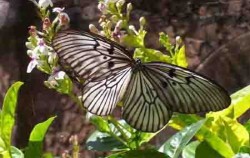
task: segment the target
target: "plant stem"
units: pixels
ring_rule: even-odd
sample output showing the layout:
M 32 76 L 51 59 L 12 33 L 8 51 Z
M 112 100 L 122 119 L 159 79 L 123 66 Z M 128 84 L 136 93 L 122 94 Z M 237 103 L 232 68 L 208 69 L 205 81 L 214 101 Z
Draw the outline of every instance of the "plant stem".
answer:
M 124 138 L 126 142 L 130 139 L 129 138 L 127 135 L 120 126 L 122 125 L 115 119 L 111 116 L 108 118 L 110 122 L 114 125 L 121 134 L 123 138 Z

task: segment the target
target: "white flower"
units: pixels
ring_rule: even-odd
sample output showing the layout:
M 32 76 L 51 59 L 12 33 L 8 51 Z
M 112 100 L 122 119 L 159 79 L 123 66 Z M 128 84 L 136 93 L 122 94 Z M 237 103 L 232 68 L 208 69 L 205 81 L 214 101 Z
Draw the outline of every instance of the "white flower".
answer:
M 40 38 L 38 41 L 37 46 L 34 50 L 34 52 L 40 54 L 40 53 L 44 55 L 48 55 L 49 51 L 49 50 L 53 49 L 51 48 L 45 44 L 44 40 Z
M 60 71 L 55 74 L 54 75 L 55 80 L 60 80 L 64 79 L 64 78 L 66 74 L 64 71 Z
M 60 13 L 63 12 L 65 8 L 63 7 L 64 8 L 55 7 L 55 9 L 54 7 L 52 11 L 56 13 Z
M 48 58 L 48 62 L 49 64 L 53 64 L 57 57 L 57 54 L 54 52 L 49 52 L 48 55 L 49 55 Z
M 38 5 L 40 8 L 46 8 L 50 6 L 53 7 L 53 4 L 51 0 L 39 0 Z
M 32 59 L 28 65 L 26 72 L 29 73 L 38 65 L 38 61 L 36 59 Z

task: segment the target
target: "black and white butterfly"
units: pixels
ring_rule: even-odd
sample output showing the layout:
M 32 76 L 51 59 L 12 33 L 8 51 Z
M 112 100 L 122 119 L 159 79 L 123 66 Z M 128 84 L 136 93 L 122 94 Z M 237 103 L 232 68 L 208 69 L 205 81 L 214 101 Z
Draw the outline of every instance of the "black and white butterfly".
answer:
M 67 30 L 57 33 L 52 42 L 52 46 L 59 57 L 59 60 L 64 69 L 71 72 L 71 76 L 78 79 L 79 83 L 83 79 L 82 88 L 83 94 L 82 101 L 87 110 L 94 114 L 103 116 L 111 114 L 118 102 L 123 101 L 123 110 L 122 115 L 126 122 L 134 128 L 146 132 L 155 132 L 162 128 L 167 124 L 171 117 L 173 112 L 188 113 L 194 113 L 220 110 L 229 106 L 231 101 L 227 92 L 220 86 L 214 82 L 190 70 L 173 65 L 161 62 L 157 62 L 141 63 L 139 59 L 133 59 L 128 51 L 114 42 L 101 36 L 90 33 Z

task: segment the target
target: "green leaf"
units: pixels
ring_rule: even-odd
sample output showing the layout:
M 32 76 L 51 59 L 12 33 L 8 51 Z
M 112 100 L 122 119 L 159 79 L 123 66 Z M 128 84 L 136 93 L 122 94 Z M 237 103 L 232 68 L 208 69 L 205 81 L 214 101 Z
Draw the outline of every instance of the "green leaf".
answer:
M 250 118 L 244 125 L 244 126 L 250 135 Z
M 90 122 L 94 124 L 96 126 L 97 130 L 99 130 L 101 132 L 106 133 L 110 132 L 110 129 L 108 121 L 107 121 L 103 118 L 99 116 L 95 115 L 92 115 L 90 118 Z
M 51 153 L 44 153 L 42 157 L 43 158 L 54 158 L 53 154 Z
M 105 133 L 102 133 L 98 131 L 94 131 L 88 139 L 87 138 L 86 145 L 88 150 L 105 151 L 118 151 L 123 150 L 128 148 L 122 143 L 109 135 Z
M 215 116 L 214 115 L 212 124 L 210 127 L 210 131 L 214 132 L 219 137 L 230 145 L 234 152 L 235 153 L 237 153 L 240 147 L 246 145 L 246 146 L 249 145 L 249 134 L 247 130 L 246 130 L 244 126 L 237 122 L 237 120 L 234 120 L 228 117 L 222 115 L 220 116 Z
M 160 44 L 165 47 L 165 49 L 171 53 L 172 53 L 174 47 L 172 45 L 169 39 L 168 35 L 162 32 L 160 32 L 159 35 L 160 36 L 159 39 Z
M 16 82 L 9 88 L 5 96 L 1 113 L 0 124 L 0 136 L 3 141 L 4 141 L 6 149 L 8 150 L 10 149 L 11 141 L 12 128 L 13 128 L 15 121 L 15 113 L 18 94 L 19 89 L 23 83 L 21 82 Z
M 133 150 L 121 153 L 111 155 L 106 158 L 169 158 L 168 156 L 162 153 L 152 149 L 149 149 L 145 150 Z
M 241 149 L 237 152 L 240 153 L 246 153 L 250 154 L 250 146 L 243 146 L 239 148 Z
M 201 143 L 198 141 L 194 141 L 190 143 L 183 149 L 182 156 L 182 158 L 195 158 L 195 153 L 197 146 Z
M 203 126 L 198 132 L 196 135 L 196 137 L 200 140 L 205 140 L 209 143 L 212 148 L 219 152 L 222 156 L 227 157 L 231 157 L 235 154 L 234 153 L 231 147 L 214 133 L 213 134 L 210 130 L 210 127 Z M 200 116 L 194 115 L 180 114 L 176 115 L 175 113 L 169 123 L 169 126 L 179 130 L 186 126 L 198 121 L 198 120 L 202 118 L 198 117 Z
M 173 59 L 174 57 L 174 62 L 172 64 L 182 67 L 187 68 L 188 65 L 185 52 L 185 46 L 183 46 L 178 50 L 179 51 L 175 53 Z
M 13 146 L 11 146 L 11 157 L 14 158 L 24 158 L 24 153 L 23 155 L 22 151 L 17 148 Z
M 220 155 L 217 151 L 210 147 L 210 145 L 205 141 L 202 142 L 197 146 L 195 154 L 195 158 L 224 158 L 224 157 Z M 225 157 L 228 158 L 233 158 L 231 157 Z
M 167 63 L 171 63 L 171 60 L 170 56 L 163 54 L 159 51 L 158 50 L 143 48 L 136 48 L 134 52 L 134 58 L 138 58 L 139 59 L 143 62 L 144 62 L 161 61 Z
M 42 152 L 43 142 L 45 135 L 49 127 L 53 121 L 54 121 L 55 117 L 51 117 L 45 121 L 36 125 L 33 129 L 30 135 L 28 148 L 27 149 L 25 152 L 25 158 L 40 158 L 42 156 Z
M 214 149 L 213 150 L 217 151 L 219 154 L 227 158 L 232 157 L 233 157 L 234 153 L 231 147 L 214 133 L 209 130 L 210 129 L 205 126 L 203 126 L 199 132 L 197 134 L 198 138 L 202 140 L 205 140 L 210 147 Z
M 122 37 L 122 43 L 126 46 L 130 48 L 130 47 L 137 48 L 142 48 L 146 47 L 144 45 L 144 39 L 147 32 L 144 30 L 139 30 L 138 34 L 137 35 L 133 34 L 129 34 Z
M 177 133 L 173 136 L 166 142 L 160 147 L 159 151 L 160 151 L 166 154 L 172 158 L 178 158 L 181 153 L 181 152 L 188 143 L 200 129 L 203 125 L 205 122 L 205 120 L 200 120 L 200 121 L 189 126 L 184 128 L 183 130 Z

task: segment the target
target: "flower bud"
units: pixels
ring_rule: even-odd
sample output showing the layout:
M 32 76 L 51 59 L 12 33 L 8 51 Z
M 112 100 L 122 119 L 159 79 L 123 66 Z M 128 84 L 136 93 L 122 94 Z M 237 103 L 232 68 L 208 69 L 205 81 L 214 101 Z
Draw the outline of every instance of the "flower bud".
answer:
M 143 27 L 146 23 L 146 21 L 144 17 L 141 17 L 139 20 L 140 26 Z
M 90 32 L 97 34 L 99 33 L 99 31 L 94 24 L 90 24 L 89 27 Z
M 49 18 L 45 18 L 43 21 L 43 30 L 48 30 L 48 29 L 51 25 L 50 19 Z
M 117 8 L 121 8 L 125 2 L 125 0 L 118 0 L 120 1 L 116 2 L 116 6 Z
M 62 26 L 68 26 L 70 21 L 70 19 L 68 15 L 69 14 L 67 14 L 63 12 L 59 14 L 59 24 Z
M 29 32 L 30 36 L 36 36 L 37 35 L 37 31 L 36 26 L 30 26 L 29 28 Z
M 107 9 L 104 3 L 100 2 L 97 7 L 99 10 L 100 11 L 103 13 L 106 13 L 106 9 Z
M 127 13 L 130 13 L 132 11 L 133 7 L 131 3 L 128 3 L 127 6 Z
M 53 4 L 51 0 L 39 0 L 38 5 L 40 8 L 46 8 L 50 6 L 53 7 Z
M 183 44 L 182 43 L 182 40 L 180 36 L 176 36 L 175 41 L 176 39 L 176 44 L 179 45 Z
M 129 25 L 129 27 L 128 27 L 130 31 L 131 31 L 137 35 L 138 33 L 134 26 L 133 25 Z

